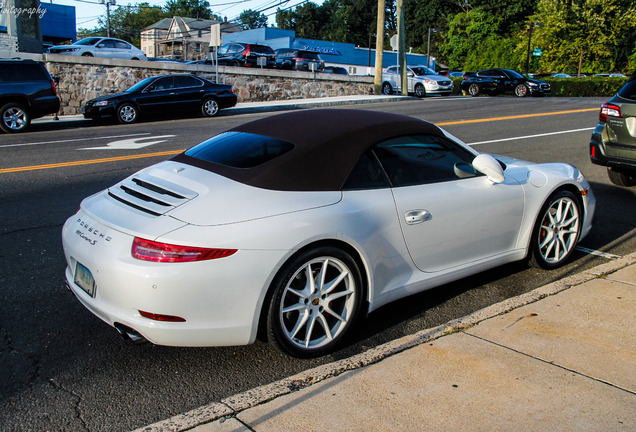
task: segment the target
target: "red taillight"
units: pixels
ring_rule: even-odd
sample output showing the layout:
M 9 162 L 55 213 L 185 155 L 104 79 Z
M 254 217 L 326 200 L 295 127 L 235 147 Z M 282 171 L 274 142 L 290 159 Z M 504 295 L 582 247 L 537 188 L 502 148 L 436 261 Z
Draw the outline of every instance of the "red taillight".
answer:
M 594 145 L 593 144 L 590 148 L 590 155 L 592 158 L 596 158 L 596 146 Z
M 55 83 L 52 79 L 50 82 L 53 94 L 53 95 L 57 95 L 57 91 Z
M 619 117 L 617 118 L 623 117 L 619 106 L 607 103 L 603 103 L 601 109 L 599 113 L 599 121 L 607 121 L 608 117 Z
M 132 256 L 137 259 L 148 261 L 161 262 L 188 262 L 208 260 L 227 257 L 237 252 L 237 249 L 223 249 L 205 248 L 175 245 L 164 243 L 156 242 L 135 237 L 132 246 Z
M 141 316 L 149 319 L 157 321 L 172 322 L 187 322 L 184 318 L 172 315 L 158 314 L 153 313 L 139 310 Z

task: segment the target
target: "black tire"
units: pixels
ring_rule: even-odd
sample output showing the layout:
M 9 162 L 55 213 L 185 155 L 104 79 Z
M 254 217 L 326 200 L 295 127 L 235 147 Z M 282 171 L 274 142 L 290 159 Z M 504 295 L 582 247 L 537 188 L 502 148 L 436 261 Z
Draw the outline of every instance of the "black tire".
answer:
M 630 187 L 636 185 L 636 178 L 635 173 L 631 173 L 619 171 L 613 168 L 609 167 L 607 169 L 609 180 L 614 184 L 618 186 L 626 187 Z
M 207 117 L 213 117 L 217 116 L 220 110 L 219 104 L 217 99 L 211 97 L 205 99 L 202 104 L 201 109 L 203 115 Z
M 390 95 L 393 94 L 393 90 L 391 84 L 387 82 L 384 82 L 382 85 L 382 94 L 386 95 Z
M 415 85 L 414 92 L 415 92 L 415 96 L 419 98 L 423 98 L 426 96 L 426 92 L 425 88 L 421 83 L 420 85 L 419 83 Z
M 542 207 L 534 227 L 530 244 L 530 258 L 529 262 L 531 266 L 547 269 L 553 269 L 559 267 L 565 263 L 574 251 L 580 235 L 583 217 L 581 202 L 574 194 L 566 190 L 560 190 L 551 195 Z
M 0 128 L 7 133 L 16 133 L 23 132 L 30 125 L 31 119 L 29 112 L 19 103 L 11 102 L 4 105 L 0 108 Z
M 527 86 L 524 84 L 518 84 L 515 88 L 514 92 L 517 97 L 525 97 L 529 94 L 529 90 Z
M 239 67 L 242 65 L 236 60 L 234 60 L 230 62 L 230 66 Z
M 125 102 L 118 106 L 116 113 L 116 116 L 118 121 L 123 124 L 132 124 L 138 120 L 139 113 L 137 107 L 133 104 L 129 102 Z
M 468 88 L 468 93 L 469 95 L 474 97 L 479 95 L 480 93 L 480 89 L 479 85 L 475 83 L 471 83 Z
M 301 358 L 307 358 L 325 355 L 335 349 L 355 324 L 363 303 L 363 290 L 360 273 L 357 265 L 351 256 L 342 250 L 327 245 L 301 253 L 284 266 L 272 283 L 273 293 L 267 314 L 267 334 L 269 342 L 282 352 Z M 307 274 L 313 275 L 314 283 L 308 283 Z M 335 285 L 329 285 L 337 280 Z
M 90 52 L 86 52 L 81 55 L 84 57 L 93 57 L 93 53 L 92 55 Z

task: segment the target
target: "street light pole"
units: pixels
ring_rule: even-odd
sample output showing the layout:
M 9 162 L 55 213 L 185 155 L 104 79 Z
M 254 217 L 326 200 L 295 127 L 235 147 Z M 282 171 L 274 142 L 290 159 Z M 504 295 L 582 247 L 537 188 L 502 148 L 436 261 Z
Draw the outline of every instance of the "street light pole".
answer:
M 427 67 L 430 68 L 430 50 L 431 36 L 431 32 L 435 33 L 440 31 L 440 29 L 438 28 L 428 28 L 428 33 L 427 52 Z
M 541 23 L 537 22 L 531 22 L 529 27 L 528 38 L 527 60 L 526 65 L 526 75 L 530 74 L 529 73 L 529 70 L 531 46 L 531 40 L 532 36 L 533 28 L 541 25 Z

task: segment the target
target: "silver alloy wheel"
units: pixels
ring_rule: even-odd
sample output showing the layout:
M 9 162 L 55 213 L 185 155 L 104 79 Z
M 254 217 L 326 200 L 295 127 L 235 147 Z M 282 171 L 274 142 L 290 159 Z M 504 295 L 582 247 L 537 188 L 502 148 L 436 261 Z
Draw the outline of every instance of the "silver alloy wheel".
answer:
M 130 123 L 134 122 L 137 116 L 137 110 L 132 105 L 128 104 L 123 104 L 125 105 L 120 106 L 118 110 L 118 115 L 121 122 L 126 123 Z
M 215 99 L 211 98 L 206 100 L 205 101 L 203 105 L 203 111 L 204 115 L 212 117 L 218 114 L 219 110 L 219 106 L 217 101 Z
M 424 97 L 426 96 L 426 92 L 424 86 L 421 84 L 417 84 L 415 87 L 415 95 L 420 98 Z
M 312 259 L 299 267 L 289 280 L 285 287 L 281 297 L 279 313 L 280 324 L 285 336 L 291 344 L 300 349 L 318 349 L 329 344 L 346 329 L 353 319 L 357 300 L 356 279 L 347 265 L 342 261 L 333 257 L 323 256 Z
M 12 131 L 19 131 L 26 127 L 28 123 L 28 116 L 24 110 L 18 106 L 12 106 L 4 111 L 2 117 L 2 121 L 5 126 Z
M 393 92 L 391 85 L 388 83 L 384 83 L 382 86 L 382 93 L 385 95 L 391 95 Z
M 542 219 L 538 233 L 538 248 L 542 259 L 549 265 L 556 265 L 562 262 L 570 253 L 575 247 L 579 236 L 580 218 L 579 210 L 578 206 L 573 199 L 567 196 L 560 196 L 551 203 L 545 212 Z
M 528 89 L 526 85 L 522 84 L 518 84 L 515 88 L 515 95 L 519 97 L 525 97 L 528 93 Z
M 472 96 L 477 96 L 479 93 L 480 92 L 479 87 L 478 85 L 473 83 L 472 85 L 471 83 L 468 89 L 468 93 Z

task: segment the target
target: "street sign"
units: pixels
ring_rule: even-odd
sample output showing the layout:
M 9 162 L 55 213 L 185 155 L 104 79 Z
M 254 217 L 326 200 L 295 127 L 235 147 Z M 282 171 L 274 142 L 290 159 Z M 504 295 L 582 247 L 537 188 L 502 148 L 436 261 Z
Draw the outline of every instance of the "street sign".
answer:
M 540 48 L 534 48 L 532 55 L 538 57 L 542 56 L 542 49 Z

